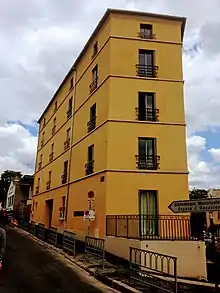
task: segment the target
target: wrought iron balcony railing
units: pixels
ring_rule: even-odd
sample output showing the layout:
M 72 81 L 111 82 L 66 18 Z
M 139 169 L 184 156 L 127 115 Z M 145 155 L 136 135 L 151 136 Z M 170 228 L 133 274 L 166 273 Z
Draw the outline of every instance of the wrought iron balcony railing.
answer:
M 36 186 L 36 194 L 40 193 L 39 192 L 39 186 Z
M 54 135 L 56 131 L 56 126 L 57 125 L 53 126 L 52 131 L 52 135 Z
M 90 174 L 94 173 L 94 161 L 95 160 L 91 161 L 86 164 L 85 165 L 85 173 L 86 175 L 90 175 Z
M 137 75 L 141 77 L 149 77 L 154 78 L 158 77 L 158 66 L 151 65 L 147 65 L 137 64 L 136 67 L 137 71 Z
M 190 220 L 190 216 L 181 216 L 159 215 L 107 215 L 106 218 L 106 235 L 109 236 L 121 237 L 126 238 L 142 240 L 198 240 L 198 238 L 192 236 Z
M 51 181 L 47 181 L 49 182 L 46 182 L 46 190 L 49 190 L 51 186 Z
M 39 171 L 42 167 L 42 162 L 39 162 L 38 165 L 38 166 Z
M 53 152 L 49 154 L 49 161 L 50 163 L 53 159 L 54 152 L 53 154 Z
M 92 82 L 89 87 L 90 91 L 90 94 L 97 88 L 98 84 L 98 78 L 99 77 L 95 78 Z
M 134 109 L 136 110 L 136 114 L 137 120 L 142 121 L 159 121 L 159 109 L 150 108 L 146 108 L 145 110 L 143 110 L 139 108 Z
M 67 120 L 72 116 L 72 107 L 71 107 L 67 110 L 66 114 Z
M 96 117 L 94 117 L 87 123 L 88 131 L 88 132 L 93 131 L 91 130 L 95 129 L 96 125 Z
M 156 35 L 151 32 L 153 31 L 142 31 L 138 32 L 138 37 L 145 39 L 156 39 Z
M 67 182 L 67 173 L 64 173 L 61 177 L 61 182 L 62 184 L 66 184 Z
M 70 138 L 68 139 L 64 142 L 64 150 L 65 152 L 68 148 L 69 150 L 70 144 Z
M 160 157 L 156 155 L 148 155 L 144 156 L 136 155 L 136 159 L 137 169 L 146 170 L 155 170 L 159 169 L 159 165 Z

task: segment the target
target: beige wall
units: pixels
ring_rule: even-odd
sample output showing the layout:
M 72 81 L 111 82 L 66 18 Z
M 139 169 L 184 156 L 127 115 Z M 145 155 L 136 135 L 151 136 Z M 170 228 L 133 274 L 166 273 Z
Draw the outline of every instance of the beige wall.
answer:
M 177 273 L 179 277 L 192 278 L 198 279 L 203 278 L 207 278 L 206 264 L 205 247 L 204 242 L 196 241 L 141 241 L 122 238 L 116 238 L 109 235 L 106 239 L 106 251 L 128 260 L 129 260 L 129 247 L 134 247 L 144 249 L 177 257 Z

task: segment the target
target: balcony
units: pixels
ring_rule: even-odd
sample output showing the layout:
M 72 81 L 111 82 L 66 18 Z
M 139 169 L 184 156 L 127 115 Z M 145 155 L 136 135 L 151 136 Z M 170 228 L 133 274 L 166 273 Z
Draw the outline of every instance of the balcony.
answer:
M 42 139 L 41 142 L 41 147 L 43 147 L 44 143 L 44 139 Z
M 39 192 L 39 186 L 36 186 L 36 194 L 40 193 Z
M 53 157 L 54 153 L 52 153 L 54 152 L 50 153 L 49 157 L 49 161 L 50 163 L 53 159 Z
M 97 88 L 98 84 L 98 77 L 94 79 L 92 83 L 91 83 L 89 87 L 90 91 L 90 94 Z
M 61 184 L 66 184 L 67 182 L 67 173 L 64 173 L 61 177 Z
M 49 190 L 51 186 L 51 181 L 47 181 L 49 182 L 46 182 L 46 190 Z
M 136 159 L 137 169 L 144 170 L 157 170 L 159 169 L 159 165 L 160 157 L 156 155 L 150 155 L 142 156 L 136 155 Z
M 64 142 L 64 150 L 65 152 L 68 148 L 69 150 L 70 144 L 70 138 L 68 139 Z
M 42 162 L 39 162 L 38 165 L 38 169 L 39 171 L 42 167 Z
M 56 130 L 56 126 L 57 125 L 53 126 L 52 131 L 52 136 L 55 134 Z
M 94 173 L 94 161 L 95 160 L 91 161 L 86 164 L 85 165 L 85 173 L 86 175 L 90 175 L 90 174 Z
M 66 113 L 67 121 L 72 115 L 72 107 L 68 109 Z
M 195 237 L 193 237 L 191 231 L 190 216 L 180 216 L 158 215 L 110 215 L 106 217 L 106 235 L 109 236 L 121 237 L 125 238 L 141 240 L 195 240 L 199 240 Z
M 96 117 L 93 117 L 87 124 L 88 132 L 93 131 L 91 130 L 95 129 L 96 125 Z
M 155 121 L 153 122 L 159 121 L 159 109 L 150 108 L 146 108 L 145 111 L 139 108 L 134 109 L 136 110 L 136 116 L 137 120 L 142 121 Z
M 154 32 L 151 31 L 142 31 L 138 32 L 138 37 L 139 37 L 143 39 L 156 39 L 156 35 L 152 33 Z
M 158 76 L 158 66 L 148 65 L 137 64 L 136 66 L 137 74 L 140 77 L 146 77 L 157 78 Z

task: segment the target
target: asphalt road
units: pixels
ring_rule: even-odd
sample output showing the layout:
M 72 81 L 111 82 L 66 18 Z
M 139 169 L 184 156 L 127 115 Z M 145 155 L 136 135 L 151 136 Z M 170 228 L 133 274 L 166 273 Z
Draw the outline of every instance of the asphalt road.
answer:
M 0 272 L 0 293 L 74 293 L 90 293 L 109 291 L 107 290 L 102 290 L 96 287 L 85 277 L 84 277 L 82 272 L 74 270 L 58 259 L 57 259 L 46 250 L 42 246 L 31 239 L 18 233 L 15 229 L 10 228 L 8 232 L 7 246 L 5 258 L 5 265 L 4 270 Z

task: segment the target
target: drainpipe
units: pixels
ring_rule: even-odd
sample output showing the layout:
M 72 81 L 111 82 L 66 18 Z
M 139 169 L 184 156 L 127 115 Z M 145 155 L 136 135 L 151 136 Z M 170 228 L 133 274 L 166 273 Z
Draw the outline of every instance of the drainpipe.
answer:
M 74 114 L 73 114 L 75 110 L 75 104 L 76 86 L 76 70 L 77 69 L 73 68 L 73 104 L 72 115 L 71 124 L 72 122 L 71 129 L 70 145 L 70 149 L 68 163 L 68 179 L 67 177 L 68 182 L 66 199 L 65 212 L 65 225 L 67 228 L 67 221 L 68 211 L 69 195 L 70 189 L 70 185 L 69 180 L 70 182 L 71 167 L 72 149 L 73 140 L 74 128 Z

